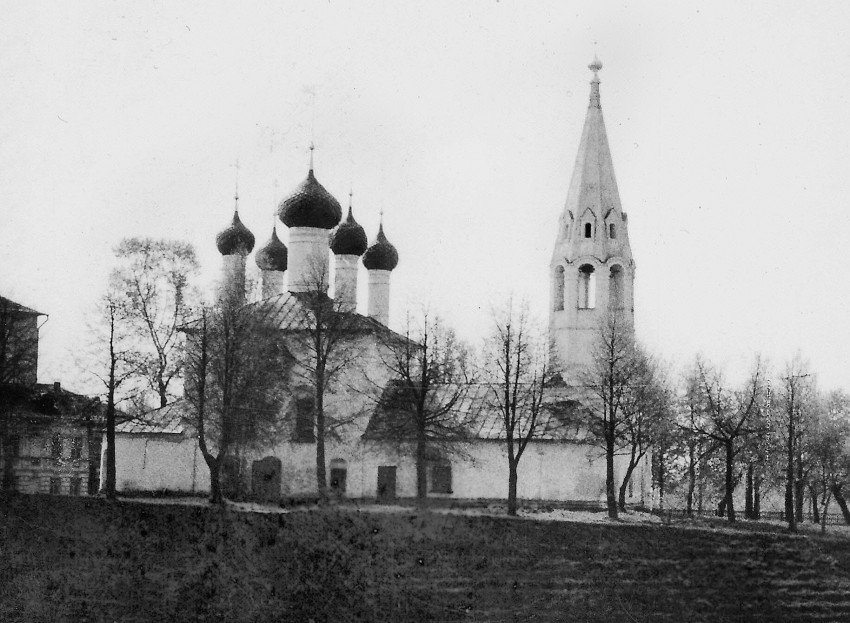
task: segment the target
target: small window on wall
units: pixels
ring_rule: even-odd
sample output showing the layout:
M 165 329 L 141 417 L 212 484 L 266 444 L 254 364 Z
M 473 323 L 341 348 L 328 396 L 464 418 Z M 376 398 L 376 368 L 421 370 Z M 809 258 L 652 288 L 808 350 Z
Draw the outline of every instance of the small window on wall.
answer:
M 70 495 L 75 496 L 79 496 L 81 493 L 81 487 L 82 479 L 79 477 L 72 477 L 70 480 L 69 491 Z
M 616 231 L 616 226 L 614 223 L 610 223 L 612 224 L 609 224 L 609 238 L 611 239 L 615 239 L 617 238 Z
M 51 439 L 51 458 L 57 459 L 62 457 L 62 448 L 63 444 L 61 435 L 59 433 L 55 433 Z
M 83 437 L 74 437 L 72 441 L 71 452 L 71 459 L 82 459 Z
M 341 494 L 346 492 L 347 467 L 346 461 L 341 459 L 335 459 L 331 461 L 330 472 L 330 488 L 334 491 Z
M 448 494 L 452 494 L 452 472 L 450 464 L 440 464 L 431 466 L 431 483 L 430 492 L 435 493 Z
M 592 238 L 592 224 L 590 223 L 585 223 L 584 226 L 584 238 L 588 238 L 586 239 Z
M 49 485 L 49 491 L 51 495 L 59 495 L 61 492 L 61 477 L 51 477 Z
M 296 400 L 296 422 L 294 440 L 297 442 L 315 442 L 314 425 L 314 403 L 312 397 L 304 397 Z
M 579 276 L 578 285 L 579 289 L 578 296 L 578 307 L 581 309 L 591 309 L 595 308 L 595 274 L 594 267 L 586 263 L 579 268 Z

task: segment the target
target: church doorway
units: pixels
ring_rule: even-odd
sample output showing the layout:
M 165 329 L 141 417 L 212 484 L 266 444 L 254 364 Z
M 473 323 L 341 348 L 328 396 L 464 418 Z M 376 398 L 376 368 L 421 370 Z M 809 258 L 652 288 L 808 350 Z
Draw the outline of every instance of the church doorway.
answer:
M 346 461 L 341 459 L 333 459 L 330 464 L 330 487 L 333 493 L 339 496 L 343 496 L 346 493 L 347 467 Z
M 396 499 L 396 466 L 378 466 L 377 497 L 379 501 L 390 501 Z
M 281 488 L 281 461 L 275 457 L 269 456 L 252 463 L 252 493 L 255 499 L 263 501 L 275 501 L 279 499 Z

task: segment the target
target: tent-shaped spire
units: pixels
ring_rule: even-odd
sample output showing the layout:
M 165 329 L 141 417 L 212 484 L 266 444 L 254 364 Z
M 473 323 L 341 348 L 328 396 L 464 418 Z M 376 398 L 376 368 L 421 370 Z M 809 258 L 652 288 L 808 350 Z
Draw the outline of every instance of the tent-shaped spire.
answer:
M 569 212 L 579 220 L 588 208 L 592 211 L 597 219 L 604 219 L 612 209 L 621 213 L 620 200 L 600 102 L 599 81 L 598 72 L 603 67 L 597 57 L 588 67 L 595 73 L 591 82 L 590 98 L 584 126 L 564 210 L 565 215 Z

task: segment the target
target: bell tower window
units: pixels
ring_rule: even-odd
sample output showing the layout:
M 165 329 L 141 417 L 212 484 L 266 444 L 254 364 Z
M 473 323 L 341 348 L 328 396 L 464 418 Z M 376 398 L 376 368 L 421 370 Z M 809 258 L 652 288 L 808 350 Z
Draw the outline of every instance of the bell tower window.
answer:
M 611 239 L 615 239 L 617 238 L 616 231 L 616 226 L 614 223 L 610 223 L 612 224 L 609 224 L 609 238 Z
M 578 285 L 579 289 L 578 296 L 578 307 L 581 309 L 591 309 L 595 308 L 596 289 L 595 278 L 595 271 L 592 265 L 586 264 L 579 267 L 579 276 Z
M 622 309 L 624 305 L 623 298 L 623 271 L 622 267 L 618 265 L 611 266 L 609 281 L 609 309 L 616 310 Z
M 590 223 L 585 223 L 584 226 L 584 238 L 592 238 L 592 224 Z
M 563 266 L 557 266 L 555 270 L 554 282 L 553 305 L 553 311 L 562 311 L 564 308 L 564 294 L 565 272 Z

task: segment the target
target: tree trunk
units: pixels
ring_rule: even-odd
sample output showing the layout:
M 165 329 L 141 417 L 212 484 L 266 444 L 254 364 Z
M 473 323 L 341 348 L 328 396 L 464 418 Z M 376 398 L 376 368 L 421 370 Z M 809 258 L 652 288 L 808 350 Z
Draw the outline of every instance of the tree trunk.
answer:
M 820 523 L 819 504 L 819 497 L 815 487 L 811 486 L 809 487 L 810 493 L 811 504 L 812 514 L 812 518 L 813 522 L 817 524 Z
M 106 453 L 106 468 L 105 485 L 104 489 L 106 498 L 110 500 L 116 500 L 116 465 L 115 442 L 115 432 L 116 420 L 114 396 L 114 383 L 111 383 L 108 392 L 106 414 L 106 438 L 107 442 Z
M 760 489 L 762 478 L 760 477 L 755 477 L 754 480 L 753 503 L 753 519 L 758 520 L 760 519 Z
M 606 426 L 606 495 L 608 515 L 610 519 L 618 519 L 618 514 L 617 499 L 614 466 L 615 444 L 615 438 L 616 428 L 613 415 L 609 406 L 609 417 Z
M 320 375 L 316 384 L 316 464 L 317 486 L 318 496 L 321 504 L 327 499 L 327 481 L 326 468 L 325 445 L 325 421 L 323 403 L 323 383 Z
M 747 468 L 746 476 L 745 503 L 745 519 L 753 519 L 753 466 L 751 462 Z
M 829 493 L 825 493 L 824 498 L 824 502 L 823 511 L 821 515 L 821 519 L 820 523 L 821 527 L 821 533 L 824 534 L 826 530 L 827 513 L 830 500 Z
M 725 488 L 725 496 L 727 515 L 730 522 L 736 521 L 733 496 L 734 486 L 734 479 L 733 475 L 734 461 L 733 445 L 731 441 L 725 442 L 726 452 L 726 465 Z
M 626 495 L 627 489 L 635 468 L 636 468 L 636 464 L 634 460 L 634 455 L 632 458 L 627 469 L 625 476 L 619 488 L 618 497 L 618 506 L 619 510 L 625 512 L 626 510 Z
M 795 517 L 797 522 L 800 523 L 804 521 L 804 501 L 805 485 L 803 472 L 802 459 L 801 455 L 798 452 L 797 459 L 797 472 L 795 484 Z
M 11 431 L 11 408 L 7 408 L 3 405 L 2 410 L 2 431 L 0 435 L 2 437 L 3 471 L 2 482 L 2 490 L 4 494 L 12 493 L 14 486 L 14 456 L 13 437 Z
M 427 475 L 426 452 L 426 439 L 421 435 L 419 435 L 416 444 L 416 468 L 417 490 L 417 499 L 421 502 L 427 499 Z
M 690 443 L 689 446 L 688 481 L 688 487 L 686 507 L 688 517 L 693 517 L 693 501 L 696 484 L 695 447 L 695 443 Z
M 841 485 L 835 483 L 831 488 L 832 493 L 842 512 L 842 514 L 846 524 L 850 525 L 850 511 L 841 490 Z
M 716 515 L 719 517 L 724 517 L 726 513 L 726 508 L 727 500 L 725 495 L 718 504 Z
M 213 460 L 212 462 L 208 461 L 208 465 L 210 473 L 210 504 L 221 504 L 224 502 L 224 498 L 222 494 L 220 467 L 223 461 L 219 460 Z
M 786 478 L 785 501 L 785 519 L 788 523 L 788 530 L 791 532 L 796 532 L 796 520 L 794 512 L 794 411 L 793 409 L 794 389 L 793 383 L 791 386 L 791 398 L 789 410 L 789 421 L 787 435 L 787 455 Z
M 517 463 L 514 459 L 509 462 L 509 482 L 508 497 L 507 514 L 514 517 L 517 513 L 517 481 L 518 483 Z

